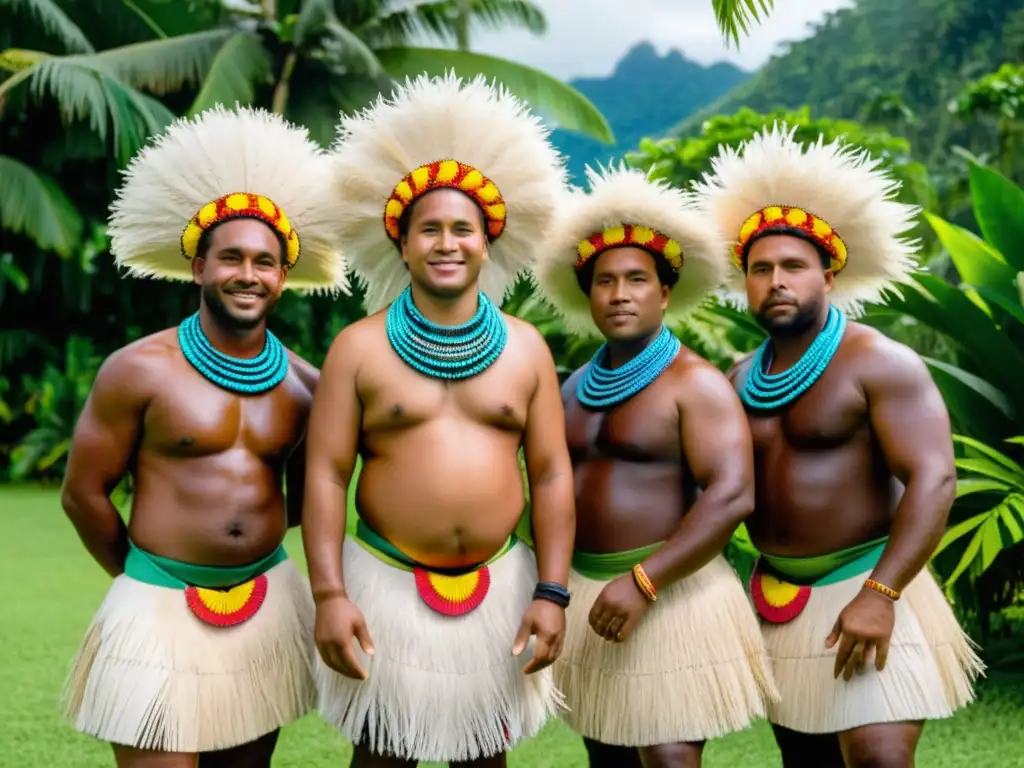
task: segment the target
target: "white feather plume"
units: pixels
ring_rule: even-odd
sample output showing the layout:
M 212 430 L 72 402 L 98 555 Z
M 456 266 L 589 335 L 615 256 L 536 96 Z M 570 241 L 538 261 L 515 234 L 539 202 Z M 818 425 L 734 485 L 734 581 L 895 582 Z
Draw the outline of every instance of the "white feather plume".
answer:
M 575 333 L 593 336 L 600 334 L 592 319 L 588 296 L 582 291 L 576 278 L 577 243 L 607 228 L 629 224 L 649 227 L 678 242 L 682 246 L 683 260 L 678 281 L 672 290 L 664 318 L 671 324 L 679 322 L 724 281 L 727 266 L 722 258 L 726 245 L 717 228 L 708 222 L 681 191 L 663 182 L 650 180 L 645 172 L 621 166 L 617 168 L 595 170 L 587 167 L 590 194 L 581 189 L 566 190 L 560 197 L 557 217 L 550 236 L 544 242 L 535 270 L 536 280 L 542 294 L 563 317 L 568 329 Z
M 736 149 L 722 145 L 712 163 L 712 171 L 692 186 L 696 205 L 722 230 L 730 244 L 735 243 L 744 222 L 759 209 L 774 205 L 798 207 L 827 222 L 843 240 L 847 249 L 847 265 L 836 275 L 830 301 L 853 317 L 862 312 L 864 303 L 877 302 L 893 283 L 904 281 L 917 267 L 919 240 L 902 237 L 913 228 L 920 208 L 895 201 L 901 183 L 889 175 L 869 153 L 836 140 L 825 145 L 821 136 L 816 143 L 805 146 L 794 140 L 795 128 L 774 124 Z M 722 293 L 730 303 L 746 308 L 745 273 L 732 266 Z M 720 258 L 732 265 L 728 248 Z
M 549 130 L 503 87 L 488 84 L 482 75 L 468 83 L 450 73 L 441 79 L 421 76 L 399 88 L 390 101 L 381 96 L 371 107 L 341 119 L 336 142 L 330 151 L 339 233 L 351 268 L 366 285 L 365 309 L 371 314 L 393 302 L 409 284 L 410 278 L 399 251 L 383 227 L 385 206 L 396 184 L 416 167 L 449 158 L 474 167 L 495 184 L 506 202 L 507 216 L 504 232 L 490 246 L 480 276 L 480 287 L 499 307 L 518 274 L 532 265 L 534 251 L 549 229 L 558 195 L 567 181 L 561 158 L 548 140 Z
M 280 116 L 262 109 L 236 106 L 232 111 L 219 105 L 191 118 L 181 118 L 135 156 L 124 173 L 125 179 L 112 204 L 108 230 L 112 241 L 111 250 L 117 264 L 134 276 L 192 281 L 191 262 L 181 251 L 180 238 L 185 226 L 201 207 L 227 194 L 237 192 L 259 194 L 272 200 L 287 216 L 299 236 L 300 250 L 297 262 L 288 272 L 285 288 L 307 292 L 349 292 L 344 259 L 337 246 L 329 172 L 321 149 L 309 138 L 306 129 L 290 125 Z

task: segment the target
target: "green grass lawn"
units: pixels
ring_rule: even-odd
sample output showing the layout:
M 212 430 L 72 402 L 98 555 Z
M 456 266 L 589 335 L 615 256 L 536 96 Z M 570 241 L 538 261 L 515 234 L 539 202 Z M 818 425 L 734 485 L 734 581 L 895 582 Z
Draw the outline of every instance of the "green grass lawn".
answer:
M 109 747 L 77 733 L 59 720 L 58 697 L 64 673 L 89 621 L 105 593 L 110 580 L 88 556 L 61 511 L 55 491 L 1 487 L 0 498 L 0 605 L 4 608 L 0 626 L 0 765 L 15 768 L 81 768 L 113 765 Z M 992 675 L 980 688 L 978 702 L 949 720 L 928 725 L 917 756 L 920 768 L 1024 768 L 1024 675 Z M 350 749 L 346 742 L 314 714 L 283 730 L 274 766 L 302 768 L 337 768 L 346 765 Z M 558 721 L 511 753 L 509 765 L 521 768 L 586 768 L 585 752 L 579 739 Z M 707 768 L 774 768 L 780 765 L 768 727 L 760 722 L 754 727 L 710 744 L 705 751 Z M 300 536 L 293 530 L 286 541 L 290 553 L 304 569 Z

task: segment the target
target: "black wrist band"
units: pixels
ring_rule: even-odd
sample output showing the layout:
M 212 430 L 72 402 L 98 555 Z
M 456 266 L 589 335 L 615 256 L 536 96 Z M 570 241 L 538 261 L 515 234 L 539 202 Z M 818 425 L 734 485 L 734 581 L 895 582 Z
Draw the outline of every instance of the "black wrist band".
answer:
M 550 601 L 563 608 L 569 607 L 571 598 L 570 593 L 567 588 L 562 585 L 555 582 L 543 581 L 537 584 L 534 591 L 533 600 L 541 599 Z

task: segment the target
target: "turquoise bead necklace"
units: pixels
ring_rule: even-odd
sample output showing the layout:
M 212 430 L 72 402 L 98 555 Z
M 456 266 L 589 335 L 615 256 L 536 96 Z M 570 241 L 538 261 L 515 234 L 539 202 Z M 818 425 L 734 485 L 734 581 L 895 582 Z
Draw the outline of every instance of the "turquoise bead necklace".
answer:
M 740 396 L 745 405 L 756 410 L 774 410 L 789 404 L 804 394 L 821 376 L 833 358 L 842 340 L 847 322 L 846 317 L 834 307 L 830 306 L 826 323 L 821 331 L 796 364 L 785 371 L 777 374 L 767 374 L 771 364 L 771 340 L 767 340 L 759 347 L 754 356 Z
M 287 353 L 283 345 L 271 331 L 266 330 L 266 342 L 260 354 L 253 358 L 238 358 L 226 355 L 213 347 L 201 328 L 198 311 L 180 323 L 178 330 L 179 344 L 186 359 L 203 376 L 221 388 L 240 394 L 260 394 L 274 388 L 283 381 L 287 374 L 289 365 Z
M 633 397 L 659 377 L 676 357 L 682 345 L 666 326 L 662 325 L 661 331 L 640 353 L 627 363 L 615 369 L 607 368 L 608 355 L 607 342 L 598 349 L 577 386 L 577 398 L 584 407 L 596 409 L 612 407 Z
M 446 380 L 462 380 L 478 375 L 495 362 L 506 346 L 508 335 L 507 324 L 500 311 L 483 292 L 478 292 L 478 310 L 468 322 L 454 326 L 443 326 L 427 319 L 415 306 L 410 285 L 391 305 L 386 316 L 386 331 L 391 346 L 407 365 L 429 377 Z

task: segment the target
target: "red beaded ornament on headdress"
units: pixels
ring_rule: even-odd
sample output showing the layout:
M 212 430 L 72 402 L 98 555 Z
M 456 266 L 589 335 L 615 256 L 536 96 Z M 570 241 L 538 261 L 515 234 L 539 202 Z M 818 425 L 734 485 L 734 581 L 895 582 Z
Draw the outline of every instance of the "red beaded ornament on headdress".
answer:
M 664 257 L 673 270 L 677 271 L 682 267 L 683 261 L 682 248 L 678 242 L 648 227 L 628 224 L 622 226 L 610 227 L 579 242 L 576 247 L 577 257 L 575 267 L 578 272 L 588 261 L 595 258 L 605 251 L 615 247 L 630 246 L 640 247 Z
M 845 243 L 830 225 L 822 219 L 800 208 L 791 206 L 768 206 L 751 215 L 740 229 L 739 237 L 733 249 L 732 257 L 734 264 L 742 271 L 744 267 L 744 254 L 748 245 L 754 237 L 766 231 L 777 229 L 797 230 L 803 232 L 824 249 L 831 256 L 831 268 L 834 274 L 844 269 L 847 259 L 847 251 Z
M 271 200 L 261 195 L 245 193 L 229 193 L 203 206 L 191 219 L 181 235 L 181 246 L 184 256 L 190 260 L 194 259 L 198 251 L 198 246 L 203 233 L 219 223 L 235 218 L 253 218 L 263 221 L 274 229 L 284 239 L 286 246 L 286 267 L 294 266 L 298 259 L 300 247 L 298 234 L 283 211 Z
M 425 193 L 438 189 L 446 188 L 458 190 L 466 194 L 481 208 L 485 215 L 488 239 L 492 241 L 500 236 L 505 227 L 507 211 L 504 199 L 494 183 L 473 167 L 455 160 L 446 159 L 418 167 L 398 182 L 385 206 L 384 225 L 388 235 L 396 243 L 399 239 L 399 222 L 408 206 Z

